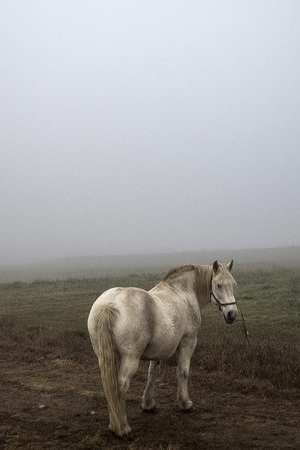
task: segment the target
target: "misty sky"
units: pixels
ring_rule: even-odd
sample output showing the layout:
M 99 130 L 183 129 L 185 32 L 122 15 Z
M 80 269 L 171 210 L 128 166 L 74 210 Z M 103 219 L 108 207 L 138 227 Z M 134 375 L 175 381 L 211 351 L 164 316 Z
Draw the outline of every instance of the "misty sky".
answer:
M 159 252 L 300 245 L 300 0 L 180 0 L 27 0 L 0 0 L 0 142 L 1 154 L 0 177 L 0 264 L 69 256 Z

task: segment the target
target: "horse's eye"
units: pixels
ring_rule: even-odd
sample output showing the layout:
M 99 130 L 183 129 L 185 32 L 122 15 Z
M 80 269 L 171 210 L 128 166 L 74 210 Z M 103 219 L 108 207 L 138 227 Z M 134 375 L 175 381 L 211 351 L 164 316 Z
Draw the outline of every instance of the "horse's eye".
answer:
M 219 284 L 216 286 L 220 289 L 222 286 L 223 285 Z

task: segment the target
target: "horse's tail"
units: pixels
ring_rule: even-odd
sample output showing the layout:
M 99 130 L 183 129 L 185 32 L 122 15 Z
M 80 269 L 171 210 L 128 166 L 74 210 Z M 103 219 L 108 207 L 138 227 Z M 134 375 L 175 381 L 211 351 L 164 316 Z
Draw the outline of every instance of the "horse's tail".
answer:
M 120 435 L 122 434 L 122 422 L 123 410 L 121 402 L 118 381 L 118 356 L 113 337 L 113 333 L 112 329 L 117 311 L 113 304 L 107 304 L 102 306 L 98 318 L 99 361 L 103 386 L 109 409 L 110 415 L 111 425 L 115 432 Z

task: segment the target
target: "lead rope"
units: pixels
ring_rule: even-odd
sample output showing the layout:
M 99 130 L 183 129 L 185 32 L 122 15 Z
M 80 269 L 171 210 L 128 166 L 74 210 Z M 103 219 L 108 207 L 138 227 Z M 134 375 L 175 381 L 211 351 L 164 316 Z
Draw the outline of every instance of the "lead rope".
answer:
M 241 314 L 243 326 L 245 336 L 248 344 L 250 345 L 250 341 L 248 335 L 249 337 L 249 332 L 248 332 L 244 318 L 244 316 L 240 307 L 239 310 Z

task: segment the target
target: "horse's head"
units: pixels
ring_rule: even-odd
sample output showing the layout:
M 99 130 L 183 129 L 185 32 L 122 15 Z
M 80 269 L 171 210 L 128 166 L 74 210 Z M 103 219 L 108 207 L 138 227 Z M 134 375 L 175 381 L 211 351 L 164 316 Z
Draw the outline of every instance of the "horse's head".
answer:
M 226 265 L 220 264 L 216 261 L 213 263 L 212 270 L 212 274 L 210 290 L 210 300 L 219 307 L 220 310 L 223 314 L 225 321 L 230 324 L 234 321 L 236 317 L 238 312 L 234 295 L 234 287 L 236 286 L 236 282 L 231 274 L 231 270 L 233 265 L 233 260 Z

